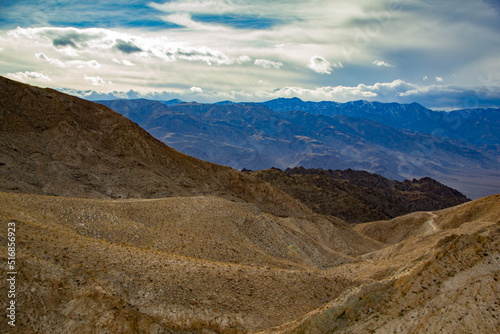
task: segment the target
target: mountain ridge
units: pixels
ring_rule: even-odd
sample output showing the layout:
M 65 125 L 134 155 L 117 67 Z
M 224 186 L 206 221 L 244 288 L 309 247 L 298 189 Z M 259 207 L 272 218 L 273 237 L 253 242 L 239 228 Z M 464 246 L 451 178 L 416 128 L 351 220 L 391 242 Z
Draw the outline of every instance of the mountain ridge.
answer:
M 416 133 L 395 129 L 376 121 L 341 115 L 332 116 L 316 115 L 302 111 L 274 111 L 260 103 L 216 104 L 182 103 L 168 106 L 155 101 L 137 100 L 100 101 L 137 122 L 154 136 L 180 151 L 199 158 L 240 169 L 260 170 L 275 167 L 282 169 L 301 166 L 308 168 L 341 169 L 350 168 L 364 170 L 397 180 L 419 178 L 429 176 L 453 187 L 473 198 L 493 192 L 496 185 L 500 184 L 499 157 L 453 140 L 422 133 Z M 479 174 L 489 181 L 482 186 L 483 192 L 476 187 L 477 183 L 462 177 L 461 173 L 471 176 Z
M 496 146 L 498 154 L 500 138 L 500 108 L 485 108 L 459 109 L 447 112 L 431 110 L 415 102 L 408 104 L 373 102 L 362 100 L 340 103 L 327 101 L 319 102 L 306 102 L 296 98 L 289 99 L 282 98 L 263 102 L 263 104 L 276 111 L 303 111 L 313 114 L 320 114 L 328 116 L 343 115 L 373 120 L 397 129 L 404 129 L 462 141 L 480 147 L 489 145 Z
M 379 175 L 362 171 L 346 170 L 342 171 L 338 170 L 308 169 L 300 167 L 283 170 L 273 169 L 250 172 L 251 175 L 266 181 L 309 206 L 312 210 L 319 214 L 332 215 L 352 224 L 394 218 L 414 211 L 433 211 L 457 205 L 469 201 L 463 194 L 430 178 L 415 179 L 411 181 L 406 180 L 402 182 L 387 179 Z

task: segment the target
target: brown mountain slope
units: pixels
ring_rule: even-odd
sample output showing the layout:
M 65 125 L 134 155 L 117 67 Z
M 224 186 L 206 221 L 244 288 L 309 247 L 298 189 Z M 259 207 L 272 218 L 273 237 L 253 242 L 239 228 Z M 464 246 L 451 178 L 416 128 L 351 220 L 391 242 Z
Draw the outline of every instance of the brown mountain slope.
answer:
M 500 195 L 495 195 L 456 207 L 432 213 L 437 228 L 414 234 L 390 246 L 363 256 L 364 262 L 343 265 L 330 270 L 341 276 L 346 275 L 366 280 L 364 284 L 346 290 L 344 294 L 321 308 L 295 321 L 265 332 L 268 333 L 492 333 L 500 332 L 498 310 L 500 302 Z M 411 225 L 411 214 L 404 218 L 406 227 Z M 414 223 L 417 229 L 421 228 L 421 220 L 418 216 Z M 442 227 L 453 220 L 453 226 Z M 371 224 L 381 224 L 386 227 L 385 222 Z
M 182 154 L 164 145 L 132 122 L 106 107 L 49 89 L 43 89 L 23 84 L 0 77 L 0 190 L 4 191 L 98 198 L 154 198 L 171 196 L 214 195 L 238 201 L 254 203 L 262 210 L 279 215 L 301 215 L 311 213 L 307 207 L 266 183 L 258 181 L 233 169 L 205 162 Z
M 359 223 L 392 218 L 415 211 L 433 211 L 457 205 L 469 201 L 464 195 L 430 178 L 401 182 L 387 179 L 381 176 L 363 171 L 346 170 L 342 171 L 338 170 L 308 169 L 300 167 L 281 171 L 277 169 L 272 169 L 257 171 L 250 174 L 267 182 L 305 203 L 316 213 L 335 216 L 349 223 Z
M 77 333 L 91 331 L 97 333 L 142 333 L 197 332 L 242 333 L 251 330 L 263 330 L 294 319 L 321 306 L 344 291 L 346 287 L 358 284 L 355 280 L 324 271 L 319 268 L 361 261 L 357 256 L 381 247 L 379 243 L 362 237 L 341 221 L 316 215 L 309 219 L 292 217 L 283 218 L 261 213 L 254 204 L 237 203 L 214 197 L 182 197 L 159 199 L 124 200 L 71 198 L 10 193 L 0 193 L 1 250 L 0 263 L 7 263 L 7 222 L 15 223 L 17 245 L 18 333 Z M 13 329 L 1 320 L 0 332 Z M 0 295 L 7 296 L 7 285 L 0 285 Z

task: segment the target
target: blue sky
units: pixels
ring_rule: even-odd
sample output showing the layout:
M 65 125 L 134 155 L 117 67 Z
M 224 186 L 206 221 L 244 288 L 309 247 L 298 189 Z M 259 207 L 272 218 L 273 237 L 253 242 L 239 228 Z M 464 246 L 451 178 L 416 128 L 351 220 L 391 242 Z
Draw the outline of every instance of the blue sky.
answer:
M 189 101 L 212 102 L 223 100 L 244 101 L 262 101 L 280 97 L 298 97 L 304 100 L 330 100 L 342 102 L 361 99 L 404 103 L 417 102 L 434 109 L 456 109 L 468 107 L 500 106 L 500 0 L 473 1 L 457 0 L 360 0 L 346 1 L 324 0 L 302 1 L 291 0 L 267 1 L 220 0 L 154 1 L 66 1 L 62 0 L 22 1 L 0 2 L 0 75 L 35 85 L 51 87 L 86 98 L 139 97 L 162 99 L 178 98 Z

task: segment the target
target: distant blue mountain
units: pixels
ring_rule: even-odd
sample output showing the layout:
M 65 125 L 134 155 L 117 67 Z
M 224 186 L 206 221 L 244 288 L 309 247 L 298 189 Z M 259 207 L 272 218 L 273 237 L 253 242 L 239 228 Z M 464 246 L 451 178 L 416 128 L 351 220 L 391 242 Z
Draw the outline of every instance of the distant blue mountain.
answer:
M 327 101 L 321 102 L 305 102 L 297 98 L 280 98 L 262 103 L 274 111 L 302 111 L 312 114 L 331 116 L 341 115 L 372 120 L 399 130 L 408 130 L 432 135 L 436 137 L 444 137 L 460 141 L 477 146 L 490 151 L 500 151 L 500 109 L 470 109 L 458 110 L 450 112 L 430 110 L 417 103 L 405 104 L 362 101 L 356 101 L 344 103 L 331 102 Z
M 170 99 L 172 100 L 164 101 L 160 101 L 166 105 L 174 105 L 182 103 L 186 103 L 185 102 L 179 99 Z
M 229 103 L 215 104 L 181 103 L 169 106 L 160 101 L 140 100 L 99 101 L 135 122 L 166 144 L 182 152 L 201 159 L 239 169 L 247 168 L 253 170 L 275 167 L 282 168 L 301 166 L 308 168 L 341 169 L 350 168 L 364 170 L 397 180 L 428 176 L 438 179 L 445 176 L 457 181 L 458 185 L 447 183 L 471 197 L 485 196 L 481 191 L 493 192 L 492 190 L 459 188 L 463 178 L 453 178 L 460 173 L 479 175 L 499 171 L 497 157 L 466 143 L 428 134 L 395 128 L 372 119 L 360 118 L 363 113 L 368 113 L 367 109 L 352 114 L 357 116 L 315 114 L 301 110 L 287 111 L 275 111 L 265 105 L 270 104 L 274 109 L 285 108 L 295 109 L 299 106 L 315 107 L 314 103 L 303 102 L 297 99 L 287 100 L 283 99 L 260 103 Z M 409 118 L 418 119 L 412 113 L 427 114 L 429 118 L 436 114 L 417 104 L 403 106 L 394 104 L 394 115 L 408 113 Z M 383 114 L 388 114 L 391 108 L 377 105 Z M 402 120 L 403 116 L 394 116 L 394 120 Z M 351 105 L 364 105 L 359 100 Z M 335 103 L 327 102 L 322 105 L 335 105 Z M 469 180 L 473 186 L 478 180 Z M 331 109 L 324 108 L 324 113 Z

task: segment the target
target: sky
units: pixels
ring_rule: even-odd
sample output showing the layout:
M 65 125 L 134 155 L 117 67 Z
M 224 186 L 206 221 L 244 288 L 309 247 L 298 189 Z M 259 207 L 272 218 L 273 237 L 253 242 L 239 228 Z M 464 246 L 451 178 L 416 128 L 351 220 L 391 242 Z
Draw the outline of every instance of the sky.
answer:
M 500 0 L 315 0 L 309 1 L 287 0 L 188 0 L 152 1 L 120 0 L 112 1 L 94 0 L 80 1 L 70 0 L 14 1 L 0 0 L 0 75 L 34 85 L 53 88 L 88 99 L 143 98 L 166 100 L 177 98 L 185 101 L 214 102 L 226 100 L 259 102 L 281 97 L 298 97 L 304 100 L 345 102 L 356 100 L 408 103 L 417 102 L 429 108 L 447 110 L 480 107 L 500 107 Z

